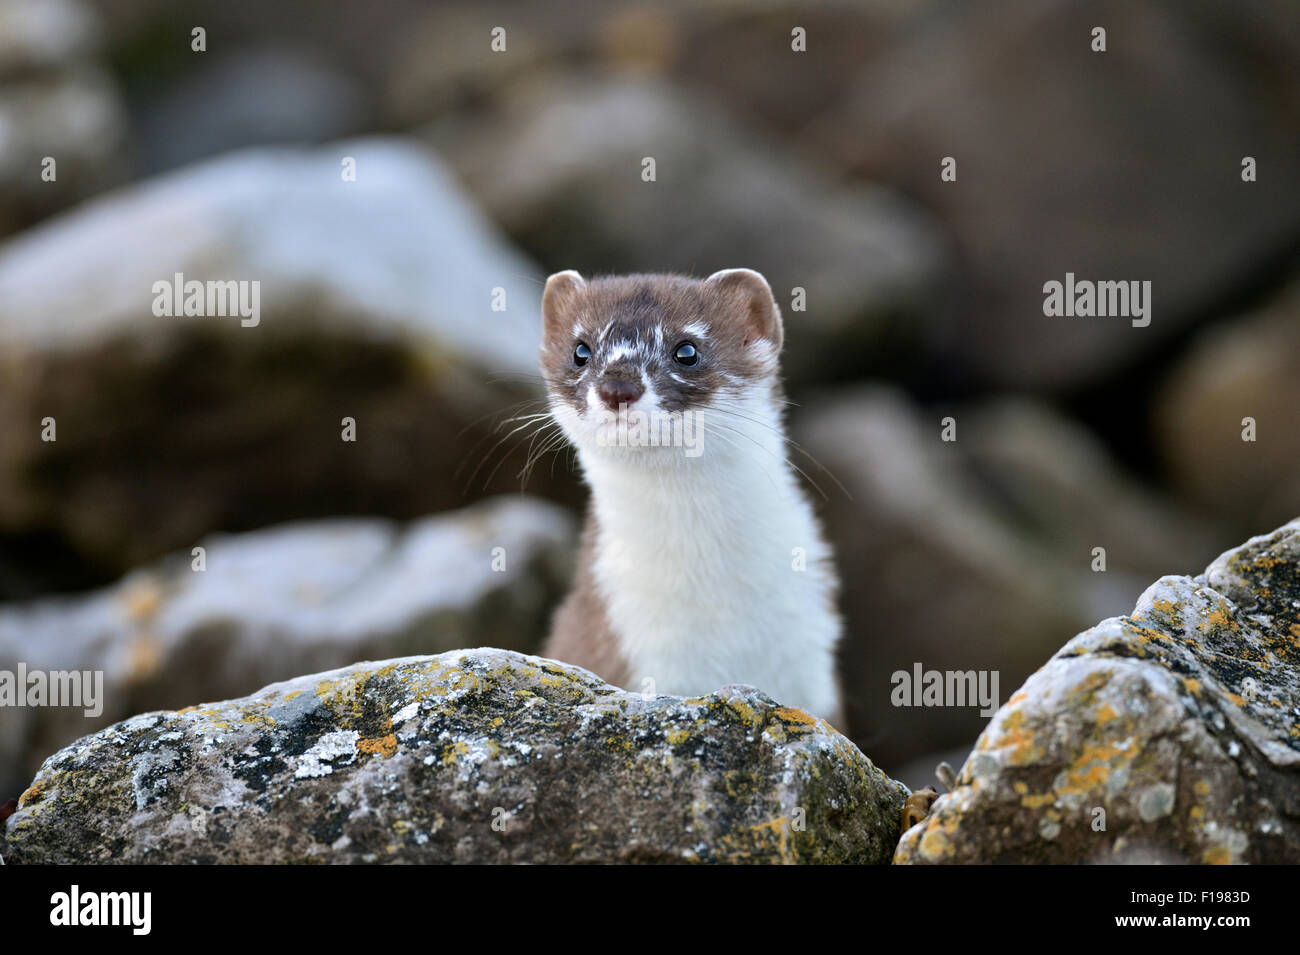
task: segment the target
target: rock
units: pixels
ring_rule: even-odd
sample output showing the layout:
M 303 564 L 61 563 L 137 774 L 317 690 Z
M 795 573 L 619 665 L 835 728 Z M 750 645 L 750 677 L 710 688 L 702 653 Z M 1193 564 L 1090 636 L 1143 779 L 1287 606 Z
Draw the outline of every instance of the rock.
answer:
M 47 760 L 6 828 L 7 863 L 86 862 L 138 863 L 503 862 L 884 862 L 890 859 L 905 791 L 827 724 L 745 687 L 727 687 L 702 698 L 649 696 L 617 689 L 579 668 L 494 648 L 368 663 L 272 685 L 248 698 L 135 717 L 73 744 Z
M 97 63 L 102 34 L 98 18 L 79 0 L 0 0 L 0 237 L 7 234 L 122 180 L 126 172 L 127 120 L 125 108 L 115 83 Z
M 895 862 L 1069 863 L 1159 860 L 1186 863 L 1300 863 L 1300 526 L 1300 519 L 1221 555 L 1199 577 L 1162 577 L 1143 594 L 1132 614 L 1107 620 L 1073 638 L 1027 681 L 997 713 L 960 772 L 956 790 L 937 799 L 929 819 L 905 833 Z
M 496 221 L 550 267 L 600 273 L 679 271 L 702 276 L 725 267 L 746 266 L 762 271 L 773 285 L 791 328 L 782 362 L 788 379 L 822 381 L 885 361 L 884 346 L 901 349 L 936 304 L 932 296 L 946 266 L 941 238 L 918 208 L 884 188 L 848 187 L 742 126 L 720 110 L 659 80 L 592 76 L 584 79 L 535 79 L 512 90 L 499 108 L 477 124 L 456 120 L 433 126 L 428 133 Z M 642 181 L 643 159 L 654 158 L 656 181 Z M 806 312 L 794 310 L 794 288 L 804 288 Z
M 1274 525 L 1293 513 L 1300 498 L 1300 430 L 1296 426 L 1296 413 L 1300 406 L 1300 283 L 1295 283 L 1254 313 L 1206 331 L 1174 368 L 1156 402 L 1155 425 L 1159 444 L 1176 488 L 1198 509 L 1220 514 L 1238 529 Z M 1246 417 L 1254 420 L 1254 441 L 1243 441 Z
M 0 534 L 41 542 L 10 555 L 8 563 L 37 576 L 28 588 L 14 582 L 8 594 L 40 592 L 67 565 L 88 568 L 64 587 L 103 582 L 217 529 L 244 530 L 278 521 L 343 513 L 376 513 L 403 519 L 463 505 L 468 494 L 518 489 L 521 454 L 507 461 L 490 453 L 493 428 L 511 402 L 539 397 L 540 283 L 536 268 L 504 242 L 428 152 L 404 140 L 359 140 L 314 150 L 268 149 L 237 153 L 117 192 L 0 246 Z M 177 273 L 186 281 L 259 282 L 259 316 L 157 317 L 155 282 L 174 283 Z M 356 182 L 341 180 L 347 157 L 356 159 Z M 545 491 L 550 477 L 542 467 L 529 486 Z M 57 441 L 42 440 L 47 418 L 55 421 Z M 343 441 L 346 417 L 355 420 L 355 441 Z
M 532 74 L 560 64 L 576 73 L 597 68 L 629 76 L 672 78 L 725 99 L 740 114 L 791 135 L 801 131 L 810 117 L 845 95 L 844 79 L 895 39 L 895 29 L 913 21 L 922 3 L 865 6 L 853 0 L 825 0 L 814 7 L 796 0 L 768 0 L 758 5 L 719 0 L 672 0 L 633 7 L 590 0 L 542 0 L 522 6 L 509 0 L 448 0 L 408 25 L 385 74 L 389 120 L 405 128 L 460 109 L 480 108 Z M 506 28 L 507 55 L 483 56 L 484 46 L 496 27 Z M 791 31 L 795 24 L 805 29 L 812 53 L 809 57 L 791 50 Z
M 971 475 L 1006 525 L 1020 530 L 1065 566 L 1072 579 L 1067 586 L 1078 598 L 1087 620 L 1110 616 L 1129 608 L 1151 579 L 1173 569 L 1197 570 L 1217 553 L 1218 528 L 1201 515 L 1215 513 L 1212 507 L 1189 512 L 1142 486 L 1113 459 L 1104 444 L 1084 426 L 1038 401 L 1000 397 L 957 408 L 958 440 Z M 1094 571 L 1094 548 L 1105 548 L 1105 572 Z
M 0 734 L 0 797 L 17 794 L 44 756 L 89 731 L 141 711 L 246 694 L 267 683 L 356 661 L 454 649 L 490 641 L 512 650 L 534 651 L 548 629 L 551 611 L 567 587 L 576 528 L 572 515 L 555 505 L 529 498 L 502 497 L 400 526 L 386 520 L 354 518 L 281 526 L 237 536 L 222 535 L 203 542 L 205 570 L 196 573 L 190 552 L 178 554 L 98 592 L 0 606 L 0 671 L 14 672 L 21 660 L 29 672 L 70 669 L 103 671 L 102 715 L 91 721 L 76 707 L 5 708 Z
M 1142 4 L 1108 4 L 1102 16 L 1093 2 L 1070 0 L 1045 6 L 1032 0 L 936 7 L 864 63 L 848 94 L 812 119 L 801 139 L 809 148 L 842 168 L 913 194 L 951 231 L 964 270 L 960 303 L 934 345 L 948 377 L 1034 390 L 1074 389 L 1122 373 L 1141 357 L 1155 355 L 1219 303 L 1262 279 L 1293 246 L 1300 223 L 1300 153 L 1293 145 L 1300 133 L 1300 87 L 1277 77 L 1293 76 L 1300 53 L 1300 5 L 1246 0 L 1227 23 L 1214 0 L 1163 0 Z M 1152 282 L 1152 324 L 1135 329 L 1126 318 L 1047 318 L 1043 313 L 1045 282 L 1064 281 L 1067 272 L 1086 280 L 1136 280 Z M 942 157 L 956 159 L 957 181 L 940 180 Z M 1257 159 L 1258 181 L 1242 182 L 1242 159 Z M 1092 52 L 1092 30 L 1107 29 L 1107 50 Z
M 893 773 L 905 763 L 932 752 L 970 745 L 988 719 L 977 706 L 894 707 L 892 674 L 924 670 L 997 672 L 1001 699 L 1060 645 L 1061 633 L 1076 632 L 1101 615 L 1116 614 L 1131 606 L 1158 563 L 1193 570 L 1214 555 L 1210 537 L 1198 522 L 1146 494 L 1109 457 L 1104 448 L 1079 425 L 1030 401 L 1001 399 L 954 409 L 957 441 L 941 441 L 945 411 L 923 412 L 900 392 L 880 385 L 806 396 L 792 422 L 792 436 L 843 485 L 843 489 L 803 456 L 794 459 L 823 489 L 822 511 L 843 584 L 840 601 L 847 627 L 839 661 L 849 700 L 849 735 Z M 1106 572 L 1093 571 L 1095 547 L 1106 548 Z
M 351 77 L 303 50 L 275 45 L 258 45 L 203 57 L 193 71 L 185 73 L 143 110 L 140 138 L 143 165 L 148 172 L 163 171 L 228 151 L 253 146 L 320 143 L 356 134 L 364 127 L 368 106 L 363 92 Z M 263 95 L 272 88 L 275 96 Z

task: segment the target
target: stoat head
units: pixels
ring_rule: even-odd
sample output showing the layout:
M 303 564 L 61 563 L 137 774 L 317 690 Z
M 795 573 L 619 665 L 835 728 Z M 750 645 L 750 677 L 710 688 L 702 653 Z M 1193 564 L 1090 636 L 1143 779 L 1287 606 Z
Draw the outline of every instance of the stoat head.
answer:
M 734 430 L 741 417 L 771 404 L 783 334 L 781 315 L 770 287 L 762 274 L 744 268 L 720 271 L 702 280 L 673 275 L 635 275 L 587 279 L 571 269 L 549 277 L 542 301 L 544 327 L 540 366 L 548 388 L 552 414 L 579 450 L 600 449 L 612 454 L 657 453 L 679 450 L 713 418 L 715 432 Z

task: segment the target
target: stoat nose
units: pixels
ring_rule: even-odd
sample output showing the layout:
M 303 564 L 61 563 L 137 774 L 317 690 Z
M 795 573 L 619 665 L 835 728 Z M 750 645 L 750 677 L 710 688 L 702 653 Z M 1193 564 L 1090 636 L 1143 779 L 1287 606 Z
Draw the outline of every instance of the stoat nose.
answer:
M 645 389 L 640 382 L 619 378 L 613 378 L 602 381 L 596 389 L 601 400 L 610 410 L 617 411 L 621 405 L 631 405 L 644 394 Z

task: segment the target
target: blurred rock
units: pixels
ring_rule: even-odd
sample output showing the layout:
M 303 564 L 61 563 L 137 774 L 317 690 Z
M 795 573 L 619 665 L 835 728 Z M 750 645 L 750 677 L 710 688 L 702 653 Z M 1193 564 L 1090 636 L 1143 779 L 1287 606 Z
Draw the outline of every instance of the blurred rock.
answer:
M 0 237 L 119 181 L 126 171 L 127 118 L 116 84 L 96 63 L 101 38 L 99 21 L 84 4 L 70 0 L 0 0 Z
M 1096 381 L 1161 348 L 1208 309 L 1258 280 L 1300 236 L 1300 87 L 1294 81 L 1300 56 L 1300 5 L 1251 0 L 1227 8 L 1213 0 L 1158 0 L 1152 3 L 1015 1 L 941 6 L 897 36 L 857 77 L 853 95 L 814 118 L 802 137 L 807 148 L 851 171 L 915 195 L 952 231 L 966 272 L 963 306 L 933 346 L 952 366 L 985 382 L 1018 387 L 1066 389 Z M 1064 281 L 1067 271 L 1081 279 L 1152 281 L 1153 318 L 1148 328 L 1134 328 L 1123 318 L 1050 318 L 1043 316 L 1044 282 Z M 957 159 L 957 182 L 940 181 L 941 158 Z M 1258 182 L 1241 181 L 1244 156 L 1258 160 Z M 1092 52 L 1092 29 L 1107 29 L 1107 51 Z
M 930 817 L 906 832 L 894 861 L 909 863 L 1098 863 L 1161 860 L 1186 863 L 1300 863 L 1300 739 L 1300 519 L 1269 535 L 1258 537 L 1216 559 L 1200 577 L 1164 577 L 1145 592 L 1131 615 L 1106 620 L 1071 640 L 1014 695 L 981 736 L 959 776 L 957 789 L 935 801 Z
M 370 862 L 559 863 L 581 862 L 888 863 L 906 791 L 824 722 L 778 704 L 751 687 L 727 687 L 702 698 L 644 696 L 612 687 L 580 668 L 490 648 L 364 664 L 269 686 L 249 698 L 140 716 L 78 741 L 47 761 L 3 833 L 7 862 L 244 863 Z
M 140 147 L 142 167 L 152 174 L 214 155 L 249 146 L 320 143 L 355 134 L 364 128 L 368 110 L 364 93 L 351 77 L 308 53 L 289 47 L 264 45 L 205 56 L 194 70 L 187 73 L 145 109 L 141 123 Z
M 995 402 L 956 413 L 956 442 L 941 441 L 941 413 L 928 418 L 900 392 L 883 386 L 809 398 L 793 422 L 793 436 L 845 486 L 842 491 L 822 470 L 796 454 L 795 460 L 828 495 L 822 509 L 842 579 L 841 606 L 846 615 L 846 636 L 840 657 L 851 736 L 888 766 L 972 741 L 986 722 L 978 706 L 897 708 L 891 703 L 892 674 L 921 665 L 927 671 L 997 671 L 1001 699 L 1060 645 L 1061 634 L 1079 631 L 1097 612 L 1120 613 L 1144 588 L 1139 574 L 1161 558 L 1169 568 L 1206 560 L 1213 552 L 1212 539 L 1199 523 L 1140 492 L 1081 428 L 1041 407 L 1020 401 Z M 1106 548 L 1106 572 L 1093 572 L 1094 546 Z
M 823 381 L 882 362 L 881 345 L 902 349 L 931 314 L 945 266 L 941 238 L 918 209 L 900 196 L 882 188 L 846 187 L 751 132 L 699 98 L 657 80 L 596 78 L 537 80 L 515 87 L 500 108 L 476 123 L 457 120 L 433 126 L 429 133 L 494 219 L 552 269 L 575 267 L 584 272 L 677 271 L 700 275 L 736 265 L 760 269 L 770 280 L 792 328 L 783 362 L 791 379 Z M 806 312 L 791 307 L 794 287 L 806 289 Z M 655 159 L 656 182 L 641 180 L 646 156 Z
M 3 0 L 0 4 L 0 77 L 8 79 L 28 73 L 49 70 L 57 71 L 87 57 L 95 55 L 100 41 L 100 26 L 95 15 L 80 0 Z
M 1196 507 L 1230 520 L 1241 530 L 1274 525 L 1300 509 L 1300 298 L 1300 284 L 1295 284 L 1256 313 L 1208 330 L 1175 367 L 1158 399 L 1154 422 L 1167 467 L 1175 484 Z M 1254 418 L 1255 441 L 1243 441 L 1244 418 Z
M 1151 579 L 1174 568 L 1191 571 L 1203 565 L 1217 553 L 1225 536 L 1212 519 L 1201 515 L 1215 513 L 1212 508 L 1192 512 L 1174 505 L 1138 484 L 1113 460 L 1105 446 L 1088 429 L 1046 405 L 1026 399 L 1001 398 L 961 408 L 956 413 L 959 441 L 971 475 L 979 483 L 989 506 L 1005 524 L 1050 551 L 1073 575 L 1069 585 L 1088 620 L 1110 616 L 1130 606 Z M 1105 573 L 1093 571 L 1094 548 L 1105 548 Z
M 489 453 L 494 412 L 541 394 L 537 371 L 540 283 L 535 267 L 503 241 L 427 152 L 402 140 L 362 140 L 309 151 L 274 149 L 241 152 L 124 190 L 0 246 L 0 533 L 57 539 L 57 568 L 81 561 L 105 580 L 217 529 L 242 530 L 290 519 L 348 512 L 410 517 L 463 504 L 468 489 L 480 495 L 499 457 Z M 177 274 L 189 281 L 259 283 L 259 316 L 155 316 L 159 281 L 175 287 Z M 518 454 L 486 489 L 518 489 Z M 356 181 L 340 181 L 348 157 L 356 159 Z M 42 441 L 45 419 L 55 420 L 57 441 Z M 356 422 L 355 442 L 342 440 L 346 417 Z M 531 487 L 546 488 L 549 477 L 541 468 Z
M 765 0 L 760 4 L 727 0 L 666 0 L 650 5 L 611 4 L 600 0 L 538 0 L 522 6 L 512 0 L 446 0 L 408 25 L 386 74 L 388 112 L 392 122 L 406 127 L 456 111 L 481 107 L 537 71 L 602 69 L 628 76 L 671 78 L 719 95 L 740 114 L 790 134 L 804 128 L 809 116 L 835 105 L 847 92 L 844 80 L 894 40 L 894 34 L 932 4 L 932 0 L 865 4 L 851 0 L 823 0 L 814 6 L 798 0 Z M 503 54 L 484 55 L 494 28 L 505 28 L 507 47 Z M 809 53 L 791 50 L 791 30 L 798 25 L 805 30 Z
M 204 540 L 206 570 L 196 573 L 188 551 L 130 575 L 112 587 L 86 595 L 42 599 L 31 603 L 0 605 L 0 670 L 14 672 L 20 660 L 29 671 L 102 670 L 104 714 L 91 720 L 77 707 L 5 708 L 0 730 L 0 795 L 16 795 L 45 756 L 88 731 L 142 711 L 245 694 L 272 681 L 370 659 L 440 651 L 489 642 L 528 652 L 540 645 L 553 607 L 567 586 L 575 527 L 571 514 L 555 505 L 529 498 L 503 497 L 401 526 L 379 519 L 337 519 Z

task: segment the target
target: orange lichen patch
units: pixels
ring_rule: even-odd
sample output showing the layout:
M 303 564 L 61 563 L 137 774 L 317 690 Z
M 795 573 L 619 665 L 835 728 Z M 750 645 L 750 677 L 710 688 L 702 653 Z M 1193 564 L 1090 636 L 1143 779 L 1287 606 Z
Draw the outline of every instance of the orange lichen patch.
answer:
M 818 722 L 817 718 L 811 716 L 800 709 L 789 707 L 778 707 L 772 712 L 787 725 L 792 723 L 809 731 L 816 728 Z
M 1207 795 L 1210 791 L 1210 787 L 1207 781 L 1203 780 L 1199 780 L 1194 783 L 1193 788 L 1194 793 L 1201 797 Z
M 1193 806 L 1189 812 L 1189 817 L 1194 821 L 1198 822 L 1202 820 L 1205 814 L 1204 807 L 1198 806 Z
M 1008 748 L 1012 750 L 1007 761 L 1013 765 L 1025 765 L 1033 762 L 1043 756 L 1043 750 L 1039 747 L 1031 729 L 1026 726 L 1026 717 L 1022 710 L 1013 710 L 1008 714 L 1003 723 L 1004 731 L 995 743 L 996 748 Z
M 1169 635 L 1155 628 L 1142 626 L 1136 622 L 1139 618 L 1129 618 L 1128 632 L 1141 644 L 1153 642 L 1163 642 L 1169 639 Z M 1145 655 L 1140 646 L 1134 648 L 1140 657 Z
M 197 705 L 192 705 L 176 711 L 177 715 L 179 715 L 197 711 L 198 708 Z
M 1028 792 L 1028 788 L 1027 784 L 1021 781 L 1018 781 L 1013 784 L 1013 788 L 1015 792 L 1022 795 Z
M 1252 562 L 1252 566 L 1266 570 L 1270 570 L 1282 562 L 1281 559 L 1265 554 L 1259 556 Z
M 1176 604 L 1169 600 L 1165 599 L 1161 599 L 1153 602 L 1152 609 L 1156 612 L 1161 614 L 1170 615 L 1177 613 L 1177 608 Z
M 1220 627 L 1225 627 L 1235 630 L 1239 629 L 1239 625 L 1235 621 L 1231 619 L 1223 605 L 1216 609 L 1207 616 L 1205 624 L 1199 625 L 1199 629 L 1203 629 L 1208 625 Z
M 691 734 L 690 728 L 684 727 L 675 727 L 667 730 L 664 735 L 666 740 L 672 745 L 679 745 L 686 742 L 690 738 Z
M 1105 743 L 1099 744 L 1085 743 L 1081 751 L 1066 770 L 1066 783 L 1058 789 L 1059 793 L 1081 794 L 1105 783 L 1113 770 L 1117 761 L 1121 763 L 1129 761 L 1132 757 L 1132 752 L 1113 743 Z
M 778 855 L 782 863 L 791 863 L 795 861 L 791 855 L 789 846 L 790 828 L 790 820 L 785 817 L 778 817 L 767 822 L 750 826 L 749 830 L 758 840 L 775 839 Z
M 1215 865 L 1230 865 L 1232 862 L 1232 854 L 1230 848 L 1223 846 L 1217 846 L 1206 850 L 1202 855 L 1202 862 L 1206 864 Z
M 1100 725 L 1117 718 L 1118 715 L 1109 703 L 1104 703 L 1095 711 L 1095 722 Z
M 382 737 L 367 739 L 358 739 L 356 746 L 359 752 L 371 754 L 377 754 L 386 758 L 394 755 L 397 747 L 396 735 L 391 733 Z
M 453 743 L 444 753 L 441 760 L 443 765 L 450 765 L 460 756 L 467 755 L 470 751 L 469 745 L 465 741 L 461 740 Z
M 1244 707 L 1245 701 L 1243 697 L 1235 693 L 1229 692 L 1225 692 L 1226 697 L 1239 707 Z
M 37 780 L 25 791 L 19 796 L 18 803 L 19 807 L 22 808 L 33 802 L 38 802 L 44 796 L 44 792 L 49 784 L 49 780 Z
M 1183 684 L 1185 688 L 1194 695 L 1199 695 L 1201 690 L 1201 684 L 1199 680 L 1194 678 L 1183 678 Z
M 1018 691 L 1009 698 L 1007 702 L 1009 704 L 1016 704 L 1029 698 L 1028 692 L 1022 689 L 1023 690 Z
M 1031 809 L 1036 809 L 1055 802 L 1055 795 L 1051 793 L 1033 795 L 1031 794 L 1022 796 L 1020 801 L 1022 806 Z

